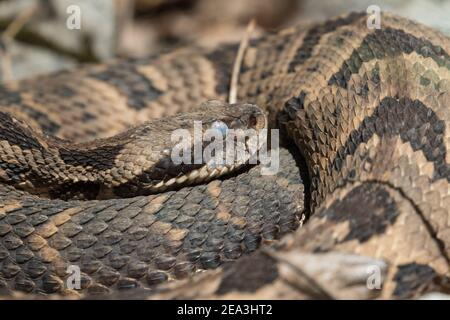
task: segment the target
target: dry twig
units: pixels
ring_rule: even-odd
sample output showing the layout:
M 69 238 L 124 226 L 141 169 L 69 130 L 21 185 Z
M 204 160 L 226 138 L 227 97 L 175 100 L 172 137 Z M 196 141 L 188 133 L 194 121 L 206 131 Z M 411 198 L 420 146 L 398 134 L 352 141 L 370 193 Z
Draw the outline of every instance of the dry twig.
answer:
M 37 6 L 33 5 L 28 8 L 22 12 L 10 23 L 6 29 L 0 36 L 0 55 L 1 69 L 0 69 L 3 81 L 7 81 L 12 79 L 13 75 L 12 70 L 12 64 L 10 55 L 8 51 L 8 45 L 37 11 Z
M 248 46 L 251 35 L 254 29 L 256 24 L 255 19 L 252 19 L 248 25 L 245 33 L 240 43 L 240 44 L 233 67 L 230 86 L 229 99 L 229 104 L 236 103 L 237 99 L 237 90 L 238 84 L 239 74 L 244 56 L 245 51 Z

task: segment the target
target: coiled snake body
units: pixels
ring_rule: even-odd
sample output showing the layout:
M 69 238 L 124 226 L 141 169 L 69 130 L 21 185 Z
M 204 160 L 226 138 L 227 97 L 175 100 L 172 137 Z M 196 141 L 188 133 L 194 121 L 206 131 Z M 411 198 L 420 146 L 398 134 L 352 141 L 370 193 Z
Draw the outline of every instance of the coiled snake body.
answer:
M 367 263 L 383 269 L 382 287 L 370 293 L 384 297 L 412 297 L 429 290 L 448 288 L 450 252 L 449 124 L 450 120 L 450 40 L 439 32 L 397 16 L 382 14 L 382 29 L 367 29 L 365 14 L 353 13 L 307 28 L 293 28 L 252 40 L 246 49 L 239 74 L 238 101 L 256 104 L 267 111 L 270 126 L 279 127 L 284 140 L 295 143 L 307 164 L 306 213 L 313 214 L 304 226 L 278 244 L 278 250 L 267 249 L 239 259 L 235 264 L 227 263 L 257 249 L 261 242 L 270 243 L 297 227 L 303 215 L 303 188 L 298 163 L 287 150 L 280 148 L 280 170 L 275 176 L 261 176 L 257 166 L 208 183 L 150 195 L 138 195 L 143 173 L 132 150 L 142 147 L 129 133 L 85 144 L 85 140 L 111 136 L 152 118 L 162 118 L 193 110 L 209 98 L 226 99 L 237 45 L 227 45 L 214 50 L 184 49 L 146 60 L 124 61 L 66 72 L 6 85 L 0 88 L 0 182 L 0 282 L 2 293 L 20 292 L 42 294 L 106 293 L 122 289 L 141 287 L 144 293 L 162 297 L 216 298 L 223 297 L 291 298 L 310 296 L 338 296 L 357 283 L 365 283 Z M 306 284 L 300 278 L 308 262 L 325 261 L 337 253 L 365 256 L 384 260 L 387 264 L 344 256 L 338 276 L 343 279 L 341 289 L 302 291 Z M 99 172 L 110 172 L 119 167 L 124 177 L 99 185 L 96 177 L 88 177 L 94 160 Z M 80 291 L 66 287 L 71 266 L 79 266 L 81 273 Z M 155 286 L 166 280 L 188 278 L 161 288 Z M 122 187 L 113 192 L 126 198 L 111 197 L 111 185 Z M 197 270 L 215 268 L 222 264 L 223 268 L 195 275 Z M 62 173 L 55 169 L 59 164 L 72 171 Z M 70 144 L 46 134 L 74 141 Z M 45 153 L 50 149 L 57 153 L 55 157 Z

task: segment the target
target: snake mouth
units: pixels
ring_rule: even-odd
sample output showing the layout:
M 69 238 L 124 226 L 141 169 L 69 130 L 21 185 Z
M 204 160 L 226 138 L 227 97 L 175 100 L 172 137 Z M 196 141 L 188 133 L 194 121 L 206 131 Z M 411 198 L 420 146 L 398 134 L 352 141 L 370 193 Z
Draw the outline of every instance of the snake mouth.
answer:
M 232 148 L 232 154 L 227 156 L 228 149 L 224 150 L 222 154 L 217 157 L 213 156 L 200 164 L 181 164 L 170 169 L 170 171 L 180 172 L 178 176 L 163 179 L 156 183 L 149 183 L 146 188 L 148 192 L 152 194 L 183 187 L 207 182 L 225 175 L 232 174 L 247 165 L 257 163 L 257 156 L 261 146 L 267 141 L 262 142 L 254 137 L 241 137 L 241 142 L 240 151 L 236 148 Z M 261 125 L 261 129 L 258 133 L 265 128 L 266 120 Z
M 221 176 L 232 173 L 241 168 L 247 163 L 245 162 L 243 163 L 238 163 L 230 165 L 225 165 L 214 167 L 214 168 L 207 165 L 203 165 L 199 168 L 191 171 L 191 172 L 179 176 L 165 181 L 161 181 L 155 185 L 149 186 L 149 191 L 152 193 L 158 193 L 160 192 L 197 184 L 205 183 Z

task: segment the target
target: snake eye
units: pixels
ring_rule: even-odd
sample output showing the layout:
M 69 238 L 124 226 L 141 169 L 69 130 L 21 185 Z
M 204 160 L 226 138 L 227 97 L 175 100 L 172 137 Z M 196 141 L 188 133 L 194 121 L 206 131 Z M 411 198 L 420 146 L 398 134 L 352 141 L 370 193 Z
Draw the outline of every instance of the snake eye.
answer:
M 250 115 L 248 120 L 249 124 L 249 127 L 252 128 L 256 127 L 256 126 L 258 122 L 257 116 L 255 115 Z
M 214 121 L 211 126 L 211 129 L 216 130 L 224 136 L 228 133 L 228 127 L 224 122 L 220 121 Z

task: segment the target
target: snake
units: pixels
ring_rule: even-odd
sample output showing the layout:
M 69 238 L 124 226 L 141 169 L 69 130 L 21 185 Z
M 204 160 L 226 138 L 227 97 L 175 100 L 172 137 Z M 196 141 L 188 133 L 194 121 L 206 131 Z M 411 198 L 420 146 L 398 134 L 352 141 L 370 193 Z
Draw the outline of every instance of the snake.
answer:
M 237 81 L 237 104 L 219 102 L 228 100 L 239 43 L 224 44 L 213 48 L 187 47 L 143 59 L 123 59 L 4 84 L 0 89 L 0 288 L 1 296 L 89 296 L 158 298 L 332 298 L 347 297 L 412 298 L 433 290 L 448 292 L 450 280 L 450 156 L 447 152 L 450 145 L 450 39 L 438 31 L 408 19 L 382 12 L 380 29 L 369 27 L 366 13 L 354 12 L 319 23 L 289 28 L 252 38 L 244 48 Z M 202 121 L 201 131 L 212 127 L 263 130 L 278 130 L 281 143 L 271 145 L 271 152 L 278 151 L 278 172 L 268 175 L 261 175 L 263 164 L 241 163 L 210 168 L 202 164 L 174 164 L 169 156 L 172 147 L 169 132 L 181 128 L 192 134 L 192 121 Z M 367 293 L 367 266 L 380 271 L 381 285 Z M 78 269 L 78 289 L 67 285 Z

